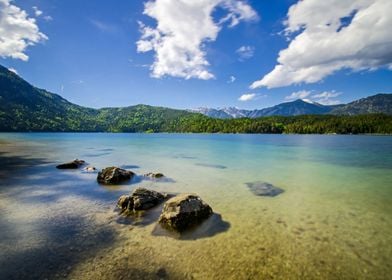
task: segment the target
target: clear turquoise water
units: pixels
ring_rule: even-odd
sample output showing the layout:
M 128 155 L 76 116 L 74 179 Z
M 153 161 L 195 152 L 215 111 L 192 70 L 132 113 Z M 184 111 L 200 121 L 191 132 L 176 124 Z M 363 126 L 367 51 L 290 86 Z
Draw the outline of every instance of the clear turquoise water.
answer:
M 57 278 L 84 279 L 154 279 L 165 277 L 171 279 L 390 279 L 392 248 L 392 137 L 382 136 L 248 135 L 140 134 L 106 134 L 25 133 L 21 134 L 0 134 L 0 229 L 0 279 Z M 196 192 L 218 213 L 194 232 L 180 238 L 164 235 L 156 228 L 156 220 L 161 208 L 156 208 L 136 218 L 122 218 L 114 211 L 117 198 L 139 186 L 170 193 Z M 131 182 L 120 186 L 106 187 L 98 185 L 95 180 L 97 174 L 87 174 L 80 171 L 62 171 L 54 168 L 56 164 L 80 157 L 98 168 L 114 165 L 125 166 L 138 174 L 150 172 L 162 172 L 169 178 L 162 182 L 143 180 L 139 177 Z M 250 192 L 245 183 L 255 181 L 269 182 L 284 189 L 284 193 L 276 197 L 257 197 Z

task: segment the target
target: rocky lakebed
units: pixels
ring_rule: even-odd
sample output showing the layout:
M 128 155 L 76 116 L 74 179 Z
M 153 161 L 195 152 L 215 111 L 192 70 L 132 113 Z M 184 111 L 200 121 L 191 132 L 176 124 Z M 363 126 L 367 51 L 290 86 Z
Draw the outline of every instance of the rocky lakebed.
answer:
M 124 218 L 140 217 L 140 212 L 147 211 L 163 203 L 164 203 L 162 211 L 157 221 L 160 227 L 172 233 L 174 232 L 180 235 L 170 235 L 173 236 L 179 236 L 184 232 L 190 231 L 211 217 L 214 213 L 212 208 L 195 193 L 186 193 L 174 194 L 157 192 L 157 191 L 140 187 L 135 189 L 131 193 L 120 196 L 115 207 Z M 75 160 L 57 165 L 57 169 L 76 169 L 83 168 L 82 171 L 89 173 L 97 173 L 97 183 L 105 185 L 116 185 L 123 184 L 139 176 L 132 171 L 115 166 L 107 167 L 98 172 L 96 168 L 87 164 L 84 160 L 76 159 Z M 257 196 L 265 196 L 274 197 L 284 192 L 284 190 L 266 182 L 257 181 L 250 183 L 245 183 L 252 193 Z M 165 179 L 165 175 L 161 173 L 156 173 L 151 172 L 141 175 L 141 178 L 148 180 L 161 180 Z
M 0 159 L 2 166 L 0 173 L 0 279 L 171 279 L 175 280 L 218 279 L 390 279 L 390 271 L 392 214 L 391 201 L 391 157 L 385 151 L 391 148 L 391 137 L 362 137 L 259 135 L 85 134 L 29 133 L 25 134 L 4 134 L 0 147 Z

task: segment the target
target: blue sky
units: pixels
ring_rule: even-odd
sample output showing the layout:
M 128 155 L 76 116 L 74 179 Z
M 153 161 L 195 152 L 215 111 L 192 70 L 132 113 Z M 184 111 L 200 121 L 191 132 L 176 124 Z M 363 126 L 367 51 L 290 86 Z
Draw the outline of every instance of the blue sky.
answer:
M 386 27 L 390 24 L 391 4 L 386 0 L 371 1 L 349 0 L 342 4 L 337 0 L 321 1 L 330 5 L 327 12 L 320 1 L 308 0 L 301 2 L 285 0 L 278 1 L 262 0 L 245 1 L 227 0 L 201 0 L 195 5 L 195 1 L 186 0 L 128 1 L 30 0 L 0 0 L 1 17 L 8 19 L 24 12 L 18 19 L 29 22 L 28 26 L 21 24 L 21 28 L 4 27 L 0 34 L 2 42 L 15 38 L 14 33 L 20 32 L 18 40 L 29 44 L 24 47 L 17 43 L 0 47 L 0 64 L 16 70 L 18 74 L 34 85 L 59 94 L 72 102 L 89 107 L 127 106 L 142 103 L 176 108 L 221 107 L 233 106 L 250 109 L 267 107 L 283 102 L 301 98 L 328 104 L 350 101 L 381 92 L 391 92 L 392 78 L 392 55 L 391 34 Z M 358 26 L 363 26 L 362 18 L 367 18 L 368 27 L 359 31 Z M 385 22 L 370 22 L 385 17 Z

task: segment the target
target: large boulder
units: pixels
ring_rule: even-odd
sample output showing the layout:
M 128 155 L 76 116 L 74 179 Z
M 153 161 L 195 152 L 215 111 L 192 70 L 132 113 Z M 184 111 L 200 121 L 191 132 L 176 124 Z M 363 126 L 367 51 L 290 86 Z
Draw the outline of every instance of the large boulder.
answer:
M 131 171 L 130 171 L 116 167 L 107 167 L 98 173 L 97 180 L 99 183 L 104 184 L 118 184 L 125 181 L 130 180 L 135 174 Z
M 158 192 L 151 190 L 150 190 L 143 188 L 138 188 L 136 189 L 135 189 L 131 196 L 133 200 L 133 209 L 136 210 L 146 210 L 151 208 L 159 204 L 164 200 L 166 196 Z
M 117 207 L 121 209 L 123 213 L 125 211 L 142 210 L 147 210 L 161 203 L 166 197 L 166 195 L 160 193 L 155 191 L 142 188 L 136 188 L 130 196 L 124 195 L 120 197 L 117 203 Z
M 211 216 L 213 213 L 213 209 L 198 196 L 194 194 L 180 194 L 168 200 L 165 204 L 161 214 L 159 218 L 159 223 L 166 228 L 181 232 L 187 229 L 200 223 L 204 220 Z
M 257 181 L 258 182 L 246 183 L 246 184 L 253 194 L 257 195 L 258 196 L 268 196 L 273 197 L 278 195 L 284 192 L 284 190 L 269 183 Z
M 56 168 L 61 169 L 76 169 L 85 164 L 85 161 L 83 160 L 76 159 L 70 162 L 64 163 L 56 166 Z

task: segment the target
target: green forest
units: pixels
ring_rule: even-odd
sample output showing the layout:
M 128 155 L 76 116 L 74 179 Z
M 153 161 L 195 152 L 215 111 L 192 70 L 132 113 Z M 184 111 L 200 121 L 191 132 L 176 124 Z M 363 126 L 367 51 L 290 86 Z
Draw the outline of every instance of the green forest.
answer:
M 228 119 L 216 119 L 197 113 L 167 108 L 141 105 L 117 108 L 106 108 L 98 109 L 83 107 L 72 103 L 58 95 L 35 87 L 0 65 L 0 131 L 7 132 L 17 131 L 22 132 L 28 131 L 67 132 L 132 132 L 155 133 L 162 132 L 185 133 L 270 133 L 325 134 L 335 133 L 340 134 L 358 134 L 363 133 L 392 134 L 392 114 L 338 115 L 306 115 L 285 117 L 279 116 L 252 118 Z M 390 95 L 379 95 L 372 98 L 371 106 L 367 107 L 383 106 L 392 100 Z
M 392 134 L 392 115 L 374 114 L 351 116 L 319 115 L 309 115 L 285 117 L 263 117 L 255 119 L 246 118 L 234 119 L 215 119 L 199 114 L 191 113 L 184 111 L 144 105 L 138 105 L 133 107 L 119 108 L 108 108 L 99 110 L 70 107 L 63 111 L 63 115 L 52 115 L 44 108 L 40 111 L 31 112 L 29 117 L 15 109 L 12 118 L 1 116 L 0 131 L 54 131 L 87 132 L 132 132 L 155 133 L 162 132 L 185 133 L 273 133 L 278 134 L 285 133 L 308 134 L 361 134 L 365 133 L 386 134 Z

